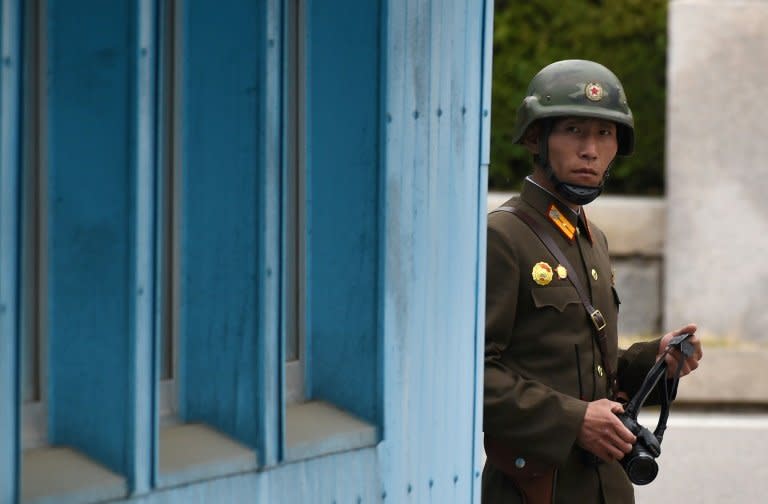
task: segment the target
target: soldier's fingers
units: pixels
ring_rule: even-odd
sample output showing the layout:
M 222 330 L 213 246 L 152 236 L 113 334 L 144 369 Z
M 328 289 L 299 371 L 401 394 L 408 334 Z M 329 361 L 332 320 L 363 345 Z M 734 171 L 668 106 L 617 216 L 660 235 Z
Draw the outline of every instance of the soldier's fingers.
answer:
M 665 357 L 665 360 L 668 366 L 672 366 L 676 365 L 679 359 L 681 358 L 679 353 L 676 351 L 671 351 L 673 352 L 669 352 Z
M 622 404 L 618 402 L 613 402 L 613 400 L 610 404 L 610 411 L 615 414 L 622 413 L 624 412 L 624 408 Z
M 680 376 L 684 376 L 689 373 L 695 368 L 690 365 L 692 359 L 687 359 L 683 361 L 682 355 L 678 353 L 671 353 L 666 356 L 667 370 L 667 377 L 673 379 L 681 362 L 682 364 Z
M 607 447 L 607 451 L 610 458 L 610 460 L 620 460 L 626 454 L 623 450 L 623 443 L 617 445 L 611 445 Z
M 694 356 L 697 361 L 702 359 L 703 355 L 703 349 L 700 341 L 697 340 L 696 343 L 694 351 Z
M 692 370 L 692 368 L 686 363 L 684 363 L 682 367 L 680 372 L 679 377 L 683 377 L 689 375 Z M 676 376 L 677 368 L 674 369 L 670 371 L 672 372 L 668 375 L 668 378 L 675 378 Z
M 636 441 L 636 436 L 623 425 L 619 421 L 619 425 L 615 429 L 615 435 L 616 443 L 623 446 L 628 444 L 631 449 L 631 445 Z
M 611 441 L 611 446 L 620 453 L 616 454 L 618 458 L 622 457 L 632 449 L 632 442 L 627 440 L 621 436 L 615 436 Z
M 629 443 L 621 443 L 618 448 L 619 448 L 622 453 L 621 456 L 622 457 L 631 451 L 633 445 Z

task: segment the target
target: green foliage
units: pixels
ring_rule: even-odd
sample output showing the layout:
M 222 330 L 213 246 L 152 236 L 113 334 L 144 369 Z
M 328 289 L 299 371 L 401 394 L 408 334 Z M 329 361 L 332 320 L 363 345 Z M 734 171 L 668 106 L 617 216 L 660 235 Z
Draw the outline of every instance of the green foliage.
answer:
M 663 171 L 665 127 L 666 41 L 667 0 L 535 0 L 529 1 L 497 0 L 495 8 L 492 103 L 491 164 L 488 183 L 492 189 L 516 189 L 531 169 L 529 154 L 521 147 L 511 143 L 516 108 L 521 102 L 531 78 L 545 65 L 561 59 L 587 59 L 602 63 L 613 71 L 623 83 L 635 120 L 636 149 L 632 156 L 616 159 L 606 189 L 612 193 L 639 194 L 662 194 L 664 189 Z

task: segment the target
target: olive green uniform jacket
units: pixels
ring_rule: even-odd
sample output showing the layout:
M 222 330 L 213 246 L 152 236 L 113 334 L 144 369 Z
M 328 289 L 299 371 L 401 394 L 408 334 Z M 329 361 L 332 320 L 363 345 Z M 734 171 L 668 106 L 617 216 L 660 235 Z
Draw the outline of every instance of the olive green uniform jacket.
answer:
M 578 275 L 591 297 L 592 304 L 602 312 L 607 322 L 607 357 L 618 372 L 619 389 L 632 396 L 655 361 L 659 341 L 637 344 L 624 351 L 617 349 L 617 321 L 619 299 L 613 284 L 613 277 L 606 238 L 602 231 L 586 220 L 583 209 L 579 217 L 557 198 L 527 179 L 521 194 L 503 205 L 518 207 L 542 224 L 577 271 L 565 271 L 565 279 L 557 273 L 558 262 L 529 227 L 516 216 L 507 212 L 493 212 L 488 216 L 484 388 L 484 433 L 512 449 L 515 459 L 556 466 L 555 503 L 630 503 L 634 501 L 632 486 L 618 462 L 591 464 L 584 462 L 584 451 L 575 444 L 588 402 L 609 396 L 609 386 L 592 323 L 567 275 Z M 483 474 L 482 499 L 483 504 L 510 504 L 523 502 L 510 479 L 494 465 L 487 463 Z M 551 280 L 534 280 L 534 268 L 541 274 L 542 266 L 537 263 L 546 263 L 553 272 Z

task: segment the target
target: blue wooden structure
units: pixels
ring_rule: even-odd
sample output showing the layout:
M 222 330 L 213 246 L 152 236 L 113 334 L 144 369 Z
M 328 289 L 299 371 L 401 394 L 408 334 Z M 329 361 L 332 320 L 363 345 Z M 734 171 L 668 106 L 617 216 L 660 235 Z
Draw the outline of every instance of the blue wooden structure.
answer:
M 488 0 L 265 0 L 173 1 L 151 0 L 0 0 L 0 112 L 0 426 L 0 502 L 96 502 L 107 499 L 146 503 L 207 502 L 332 503 L 463 503 L 479 501 L 486 170 L 489 156 L 492 2 Z M 214 457 L 172 475 L 171 440 L 162 421 L 163 323 L 171 316 L 176 328 L 173 401 L 179 425 L 202 425 L 244 458 L 221 461 Z M 35 464 L 52 463 L 60 446 L 110 477 L 65 490 L 41 491 Z M 29 449 L 22 440 L 29 419 L 22 395 L 29 338 L 37 338 L 44 441 Z M 301 327 L 301 401 L 288 401 L 287 331 Z M 29 209 L 29 150 L 40 149 L 36 225 Z M 181 453 L 189 459 L 203 437 L 183 438 Z M 290 111 L 299 107 L 301 134 L 292 133 Z M 28 331 L 29 312 L 44 321 L 36 335 Z M 163 176 L 163 162 L 172 157 L 178 168 L 173 177 Z M 331 415 L 327 432 L 309 403 Z M 167 236 L 168 208 L 174 208 L 172 245 Z M 165 273 L 165 257 L 172 257 L 172 287 Z M 32 268 L 43 280 L 33 286 L 25 272 Z M 300 58 L 292 59 L 292 40 L 298 41 Z M 24 239 L 35 224 L 38 242 Z M 290 171 L 292 158 L 300 158 L 299 171 Z

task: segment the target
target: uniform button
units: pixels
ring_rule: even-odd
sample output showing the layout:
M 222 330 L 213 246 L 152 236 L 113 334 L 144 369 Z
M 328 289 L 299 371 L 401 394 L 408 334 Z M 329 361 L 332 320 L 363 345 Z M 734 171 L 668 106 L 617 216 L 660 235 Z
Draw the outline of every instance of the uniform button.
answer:
M 602 366 L 601 365 L 597 365 L 596 370 L 599 376 L 602 377 L 604 376 L 604 370 Z
M 519 457 L 515 460 L 515 464 L 516 468 L 521 469 L 525 467 L 526 463 L 525 459 L 521 457 Z
M 593 268 L 591 271 L 591 274 L 594 280 L 597 281 L 598 279 L 598 274 L 597 270 Z

